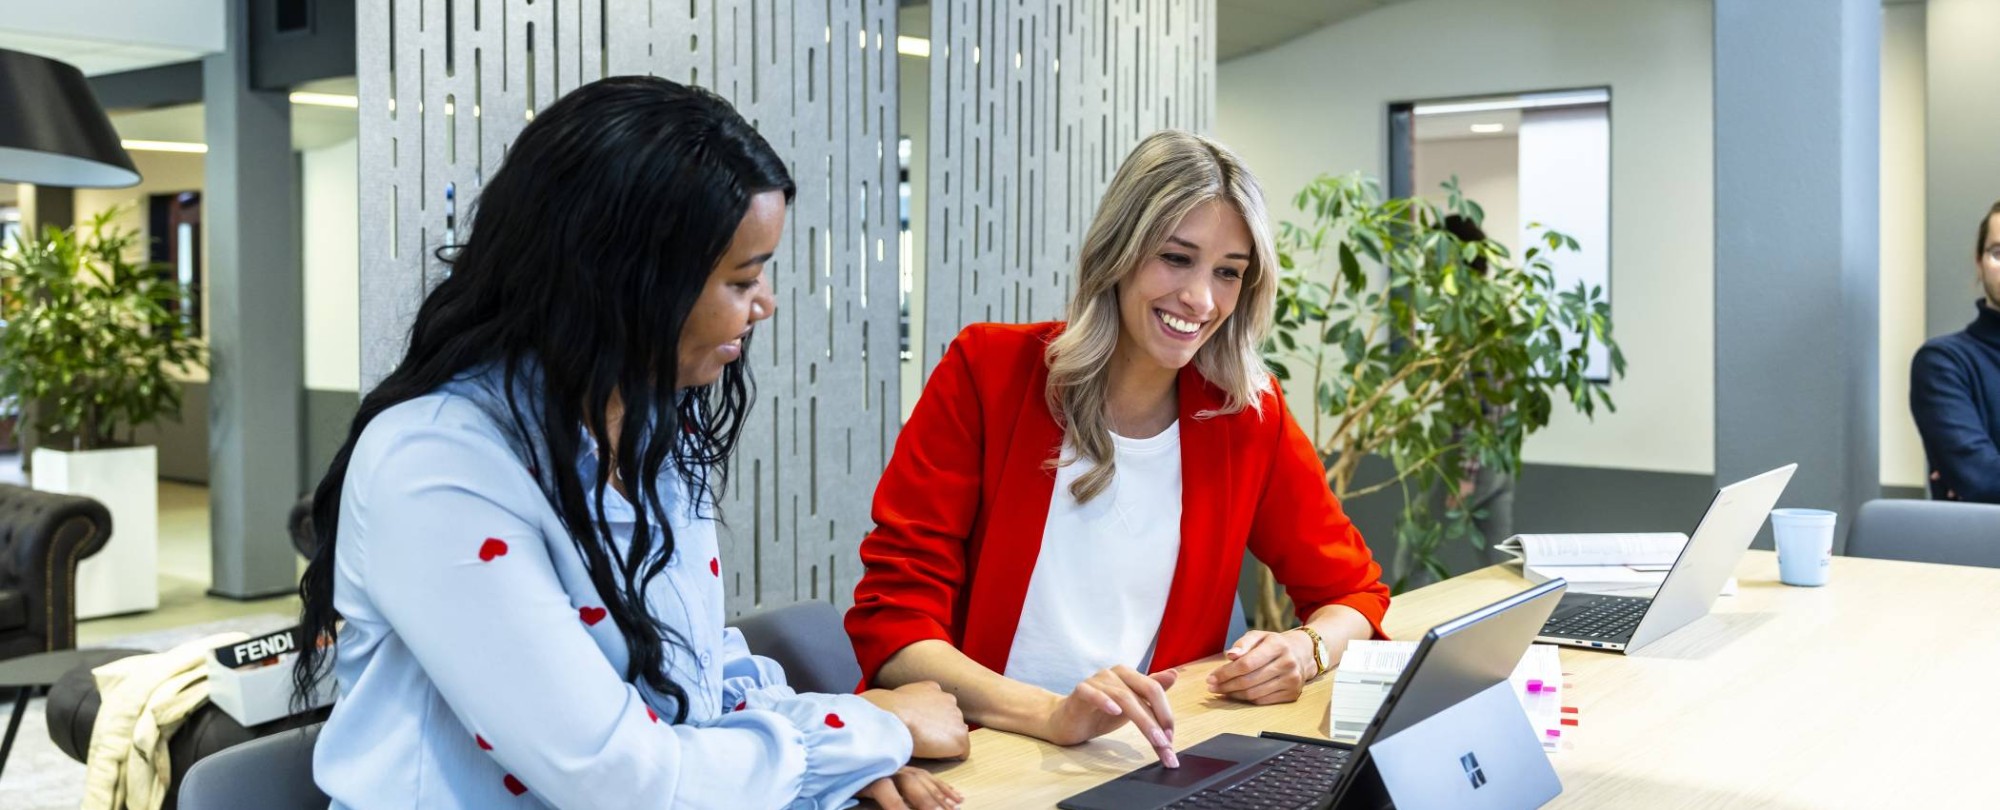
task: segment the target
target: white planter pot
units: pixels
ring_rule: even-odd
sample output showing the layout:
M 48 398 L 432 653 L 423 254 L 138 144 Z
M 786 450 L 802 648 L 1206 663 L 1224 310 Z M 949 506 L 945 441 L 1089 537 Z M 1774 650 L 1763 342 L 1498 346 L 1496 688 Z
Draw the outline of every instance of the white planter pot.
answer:
M 158 607 L 158 495 L 156 447 L 147 446 L 84 451 L 63 451 L 37 446 L 32 456 L 32 483 L 36 490 L 88 496 L 104 504 L 112 516 L 112 533 L 105 547 L 79 563 L 76 586 L 78 619 L 153 610 Z

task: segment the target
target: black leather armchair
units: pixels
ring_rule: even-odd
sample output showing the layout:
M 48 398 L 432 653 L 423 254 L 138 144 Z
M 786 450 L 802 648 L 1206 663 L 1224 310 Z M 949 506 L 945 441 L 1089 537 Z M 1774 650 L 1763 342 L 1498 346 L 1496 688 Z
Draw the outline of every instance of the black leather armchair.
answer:
M 294 547 L 301 556 L 309 560 L 313 557 L 317 547 L 317 538 L 314 532 L 312 520 L 313 493 L 306 493 L 291 509 L 287 522 L 287 528 Z
M 79 562 L 100 550 L 111 536 L 111 516 L 104 505 L 87 497 L 44 492 L 0 483 L 0 659 L 76 647 L 76 572 Z
M 176 809 L 184 775 L 198 762 L 219 751 L 266 736 L 324 721 L 331 712 L 328 707 L 246 728 L 213 705 L 203 705 L 192 712 L 168 742 L 171 771 L 163 810 Z M 114 651 L 103 660 L 72 669 L 50 688 L 45 711 L 49 734 L 58 749 L 79 762 L 85 761 L 101 700 L 91 668 L 122 656 Z M 311 533 L 310 494 L 293 506 L 287 521 L 287 530 L 298 552 L 310 558 L 315 542 Z

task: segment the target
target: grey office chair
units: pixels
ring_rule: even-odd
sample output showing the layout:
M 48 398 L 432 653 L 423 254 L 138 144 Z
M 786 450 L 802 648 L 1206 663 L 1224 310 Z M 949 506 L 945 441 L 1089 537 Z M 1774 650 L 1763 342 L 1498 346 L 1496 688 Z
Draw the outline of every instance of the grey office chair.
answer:
M 321 727 L 320 723 L 297 730 L 289 730 L 232 747 L 199 760 L 186 774 L 179 790 L 178 807 L 182 810 L 239 810 L 243 808 L 265 808 L 269 810 L 326 810 L 331 800 L 316 787 L 313 777 L 311 752 Z
M 788 684 L 799 692 L 846 694 L 854 691 L 862 675 L 839 611 L 826 602 L 812 601 L 771 609 L 744 618 L 733 624 L 742 632 L 751 652 L 776 660 L 785 670 Z
M 1877 499 L 1863 504 L 1852 524 L 1846 550 L 1847 556 L 2000 568 L 2000 505 L 1902 499 Z

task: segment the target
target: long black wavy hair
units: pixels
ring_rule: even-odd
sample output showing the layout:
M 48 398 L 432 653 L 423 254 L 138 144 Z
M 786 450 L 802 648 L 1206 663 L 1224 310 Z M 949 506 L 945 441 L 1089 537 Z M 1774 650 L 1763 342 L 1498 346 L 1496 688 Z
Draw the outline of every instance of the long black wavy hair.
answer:
M 625 677 L 677 702 L 676 722 L 686 721 L 687 693 L 665 670 L 665 648 L 673 632 L 649 612 L 643 593 L 674 552 L 675 540 L 656 484 L 669 463 L 697 504 L 712 503 L 753 395 L 745 362 L 729 363 L 718 382 L 683 391 L 676 378 L 680 334 L 712 270 L 726 251 L 754 195 L 777 190 L 792 200 L 796 187 L 772 147 L 725 101 L 710 92 L 656 77 L 613 77 L 583 85 L 554 103 L 524 128 L 477 200 L 468 238 L 450 254 L 439 251 L 452 272 L 421 302 L 403 361 L 363 399 L 345 442 L 316 490 L 311 517 L 318 546 L 302 579 L 301 656 L 294 674 L 294 701 L 301 703 L 330 661 L 335 622 L 334 575 L 342 491 L 355 443 L 376 416 L 478 367 L 502 370 L 509 430 L 566 528 L 630 653 Z M 622 553 L 591 507 L 602 508 L 613 462 L 638 515 L 630 544 Z M 583 427 L 602 440 L 614 392 L 623 406 L 614 452 L 598 454 L 594 488 L 587 493 L 578 472 Z

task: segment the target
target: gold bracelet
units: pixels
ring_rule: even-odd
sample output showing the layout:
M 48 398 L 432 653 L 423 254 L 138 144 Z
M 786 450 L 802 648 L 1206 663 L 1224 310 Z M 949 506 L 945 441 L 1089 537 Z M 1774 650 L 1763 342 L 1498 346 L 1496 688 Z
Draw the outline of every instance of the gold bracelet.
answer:
M 1302 631 L 1311 639 L 1314 662 L 1317 672 L 1307 680 L 1316 679 L 1328 671 L 1327 663 L 1324 659 L 1323 652 L 1325 645 L 1321 636 L 1309 626 L 1303 625 L 1294 629 Z

